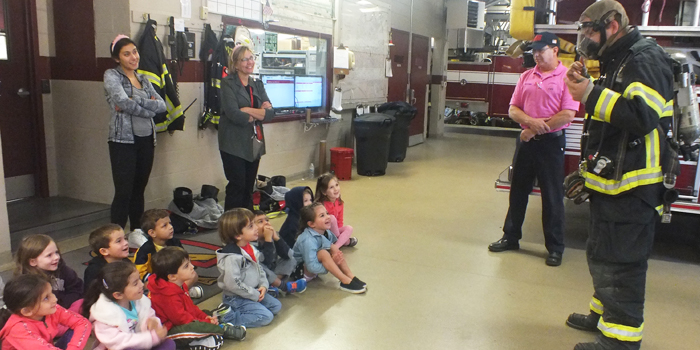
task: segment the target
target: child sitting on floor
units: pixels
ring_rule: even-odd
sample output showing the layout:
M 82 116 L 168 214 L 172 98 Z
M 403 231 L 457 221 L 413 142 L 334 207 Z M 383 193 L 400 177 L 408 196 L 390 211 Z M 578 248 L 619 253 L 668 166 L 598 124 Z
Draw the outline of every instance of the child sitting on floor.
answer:
M 303 278 L 296 281 L 289 281 L 289 277 L 295 269 L 297 262 L 292 255 L 292 251 L 283 239 L 281 239 L 270 223 L 265 213 L 256 209 L 254 212 L 254 222 L 257 227 L 259 234 L 259 238 L 255 243 L 257 248 L 262 252 L 264 259 L 262 259 L 262 266 L 265 271 L 270 287 L 268 294 L 278 289 L 286 293 L 303 293 L 306 288 L 306 282 Z
M 225 245 L 222 249 L 217 250 L 217 266 L 219 270 L 218 286 L 223 290 L 223 303 L 231 307 L 232 311 L 223 315 L 224 322 L 244 326 L 248 328 L 265 326 L 271 322 L 273 318 L 281 309 L 282 305 L 277 299 L 266 293 L 269 285 L 266 275 L 259 262 L 262 256 L 257 249 L 249 243 L 258 240 L 258 230 L 253 221 L 254 215 L 250 210 L 243 208 L 235 208 L 224 213 L 219 220 L 219 236 Z
M 285 193 L 285 203 L 287 210 L 287 216 L 279 232 L 280 237 L 286 242 L 289 247 L 293 247 L 299 232 L 299 212 L 303 207 L 312 204 L 314 196 L 310 187 L 293 187 L 289 192 Z
M 338 179 L 333 173 L 326 173 L 318 177 L 316 189 L 316 197 L 315 201 L 323 204 L 328 212 L 331 216 L 331 225 L 330 230 L 337 238 L 336 246 L 340 247 L 344 246 L 353 247 L 357 245 L 358 241 L 357 237 L 352 237 L 353 227 L 348 225 L 344 225 L 344 202 L 341 197 L 340 192 L 340 187 Z
M 340 281 L 340 290 L 357 294 L 366 292 L 366 284 L 354 276 L 337 245 L 332 244 L 338 239 L 329 231 L 331 224 L 331 218 L 322 203 L 316 202 L 300 210 L 302 229 L 293 250 L 295 259 L 303 261 L 305 278 L 312 279 L 315 275 L 329 272 Z
M 86 347 L 91 331 L 91 324 L 87 319 L 58 305 L 56 296 L 52 292 L 52 286 L 42 275 L 28 274 L 16 277 L 8 282 L 4 291 L 4 299 L 7 307 L 0 310 L 0 318 L 2 346 L 3 350 L 39 349 L 43 350 L 60 349 L 80 350 Z M 54 342 L 55 337 L 60 338 Z
M 138 349 L 175 350 L 176 346 L 173 340 L 167 338 L 167 330 L 156 316 L 152 308 L 150 299 L 144 295 L 144 286 L 134 265 L 128 261 L 118 261 L 105 265 L 87 290 L 83 307 L 83 315 L 88 316 L 94 327 L 96 341 L 93 348 L 98 350 L 113 349 Z
M 152 272 L 151 259 L 153 254 L 167 246 L 175 246 L 183 248 L 182 243 L 177 239 L 173 238 L 174 231 L 170 221 L 170 216 L 167 210 L 159 209 L 150 209 L 143 213 L 141 220 L 141 228 L 148 236 L 148 241 L 141 246 L 137 251 L 134 257 L 134 262 L 141 278 L 144 283 L 148 283 L 148 278 Z M 202 298 L 202 290 L 200 286 L 193 286 L 199 281 L 196 272 L 192 280 L 186 281 L 188 286 L 190 286 L 189 295 L 193 298 Z
M 48 278 L 51 284 L 53 293 L 56 297 L 60 306 L 75 312 L 79 312 L 83 294 L 83 282 L 74 270 L 67 266 L 65 262 L 62 258 L 59 250 L 56 244 L 51 237 L 43 234 L 27 236 L 22 240 L 15 256 L 16 267 L 15 272 L 15 276 L 26 274 L 36 274 Z
M 116 224 L 108 224 L 100 227 L 92 232 L 89 237 L 89 243 L 92 250 L 96 256 L 90 260 L 84 274 L 84 291 L 86 291 L 91 282 L 95 279 L 102 267 L 108 263 L 128 259 L 129 251 L 128 241 L 122 228 Z
M 153 273 L 149 278 L 149 286 L 152 306 L 158 316 L 168 330 L 169 337 L 181 346 L 195 347 L 208 340 L 220 345 L 222 336 L 227 339 L 244 340 L 246 333 L 245 327 L 240 327 L 229 324 L 220 325 L 216 317 L 208 316 L 193 303 L 187 292 L 186 281 L 191 279 L 195 273 L 188 254 L 184 249 L 177 247 L 165 247 L 152 256 L 152 265 Z

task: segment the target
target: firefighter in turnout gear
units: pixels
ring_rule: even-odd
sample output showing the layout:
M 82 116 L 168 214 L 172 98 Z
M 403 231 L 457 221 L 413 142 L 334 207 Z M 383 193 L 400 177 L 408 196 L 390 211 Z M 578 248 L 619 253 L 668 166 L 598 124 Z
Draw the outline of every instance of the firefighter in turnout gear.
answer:
M 575 62 L 567 73 L 567 84 L 573 98 L 583 103 L 587 114 L 587 130 L 582 139 L 582 175 L 585 179 L 585 188 L 590 194 L 590 222 L 586 253 L 594 290 L 589 315 L 572 313 L 566 322 L 570 327 L 599 333 L 594 343 L 578 343 L 574 350 L 639 349 L 642 339 L 647 261 L 652 249 L 656 221 L 661 209 L 661 198 L 663 193 L 661 159 L 666 146 L 666 136 L 673 114 L 673 76 L 670 57 L 651 39 L 644 39 L 637 29 L 628 25 L 628 18 L 622 5 L 613 0 L 603 0 L 590 5 L 580 16 L 578 46 L 579 54 L 588 59 L 599 59 L 601 67 L 601 78 L 595 81 L 587 78 L 582 62 Z

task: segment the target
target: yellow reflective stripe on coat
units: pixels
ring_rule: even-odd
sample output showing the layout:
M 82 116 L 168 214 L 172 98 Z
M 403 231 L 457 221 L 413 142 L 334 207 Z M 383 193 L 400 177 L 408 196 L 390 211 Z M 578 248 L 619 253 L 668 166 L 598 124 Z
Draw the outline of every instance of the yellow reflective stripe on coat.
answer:
M 672 117 L 674 114 L 674 110 L 673 106 L 674 102 L 673 100 L 669 100 L 664 107 L 664 111 L 662 117 Z
M 639 327 L 634 327 L 611 323 L 606 322 L 601 318 L 598 324 L 598 329 L 602 332 L 605 337 L 617 339 L 623 341 L 633 342 L 637 342 L 642 340 L 642 333 L 644 326 L 643 322 Z
M 168 126 L 175 120 L 183 115 L 182 105 L 174 106 L 169 97 L 168 98 L 167 94 L 165 99 L 167 112 L 166 119 L 165 121 L 156 124 L 156 132 L 162 132 L 167 131 Z
M 645 136 L 646 160 L 646 168 L 659 167 L 660 165 L 660 146 L 658 129 L 654 129 L 653 131 Z
M 664 208 L 663 204 L 658 206 L 654 209 L 658 212 L 659 215 L 661 215 L 663 214 L 663 210 Z
M 212 79 L 212 86 L 216 88 L 221 88 L 221 80 L 219 79 Z
M 146 76 L 149 81 L 156 86 L 160 87 L 161 89 L 163 85 L 164 85 L 162 79 L 157 75 L 151 72 L 143 70 L 137 70 L 137 73 L 141 74 Z
M 643 185 L 647 185 L 662 182 L 662 173 L 660 165 L 659 167 L 647 168 L 628 172 L 623 175 L 621 180 L 606 179 L 589 172 L 584 172 L 583 175 L 586 181 L 585 186 L 598 192 L 610 195 L 616 195 L 621 193 Z
M 620 96 L 620 94 L 609 89 L 605 88 L 600 95 L 596 104 L 592 118 L 596 120 L 605 122 L 610 123 L 611 114 L 615 104 Z
M 215 124 L 219 124 L 220 120 L 220 115 L 213 115 L 212 119 L 211 120 L 212 123 Z
M 603 304 L 597 298 L 593 297 L 592 298 L 589 306 L 591 311 L 597 314 L 602 315 L 604 310 Z
M 673 112 L 673 105 L 668 103 L 658 92 L 639 82 L 632 82 L 626 89 L 623 94 L 623 98 L 632 99 L 638 97 L 643 101 L 658 114 L 659 118 L 666 116 L 671 116 Z

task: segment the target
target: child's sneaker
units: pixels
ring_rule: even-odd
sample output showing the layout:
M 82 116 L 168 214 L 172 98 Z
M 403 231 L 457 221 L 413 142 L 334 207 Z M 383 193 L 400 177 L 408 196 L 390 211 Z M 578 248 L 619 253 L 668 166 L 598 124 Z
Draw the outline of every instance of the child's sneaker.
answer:
M 203 290 L 201 286 L 196 286 L 189 288 L 188 292 L 192 300 L 193 299 L 197 299 L 202 297 L 203 295 Z
M 227 314 L 232 311 L 231 307 L 230 306 L 223 303 L 220 303 L 218 307 L 212 310 L 212 317 L 215 317 L 221 323 L 223 320 L 223 316 Z
M 357 245 L 358 241 L 359 240 L 355 237 L 350 237 L 349 241 L 347 246 L 349 247 L 353 247 Z
M 357 281 L 355 282 L 358 283 L 363 286 L 366 287 L 366 283 L 362 281 L 356 277 L 355 278 L 354 276 L 353 281 Z
M 353 280 L 348 284 L 340 283 L 340 289 L 347 292 L 355 294 L 360 294 L 366 292 L 366 287 L 361 284 L 355 280 Z
M 224 339 L 230 339 L 237 340 L 241 341 L 245 339 L 247 331 L 245 326 L 237 326 L 230 323 L 224 323 L 219 326 L 224 329 Z
M 267 291 L 267 295 L 268 294 L 275 298 L 278 298 L 280 293 L 279 289 L 275 287 L 271 286 L 270 286 Z
M 287 293 L 303 293 L 306 289 L 307 285 L 306 280 L 302 278 L 296 281 L 291 281 L 286 283 Z
M 192 350 L 216 350 L 220 349 L 223 344 L 224 340 L 222 336 L 217 334 L 207 337 L 193 340 L 188 344 L 187 349 Z

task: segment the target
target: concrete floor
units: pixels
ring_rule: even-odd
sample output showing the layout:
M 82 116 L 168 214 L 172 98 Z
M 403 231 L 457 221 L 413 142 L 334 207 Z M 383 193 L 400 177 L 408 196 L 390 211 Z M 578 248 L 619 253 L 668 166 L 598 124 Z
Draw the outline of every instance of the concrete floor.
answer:
M 567 248 L 562 266 L 554 268 L 546 266 L 540 219 L 540 198 L 532 196 L 519 252 L 489 253 L 486 246 L 499 238 L 508 204 L 508 194 L 494 191 L 494 179 L 510 162 L 515 144 L 511 138 L 464 134 L 448 134 L 410 149 L 405 163 L 389 163 L 386 176 L 369 178 L 354 175 L 352 180 L 341 182 L 342 195 L 346 203 L 345 221 L 354 227 L 360 244 L 344 251 L 352 271 L 369 285 L 366 295 L 352 295 L 339 290 L 337 281 L 330 274 L 311 282 L 306 293 L 281 298 L 284 309 L 268 327 L 249 330 L 247 339 L 240 343 L 227 341 L 224 349 L 436 349 L 523 350 L 572 349 L 577 342 L 594 340 L 594 335 L 565 327 L 564 322 L 570 312 L 587 312 L 592 289 L 583 249 L 586 237 L 587 207 L 567 203 Z M 642 350 L 697 349 L 700 342 L 700 283 L 698 218 L 687 216 L 689 231 L 681 241 L 667 239 L 680 233 L 669 228 L 659 244 L 663 249 L 650 261 L 647 292 L 645 333 Z M 214 308 L 221 300 L 219 295 L 200 304 L 201 308 Z M 277 219 L 272 223 L 279 228 L 283 219 Z M 288 184 L 295 187 L 305 182 Z

